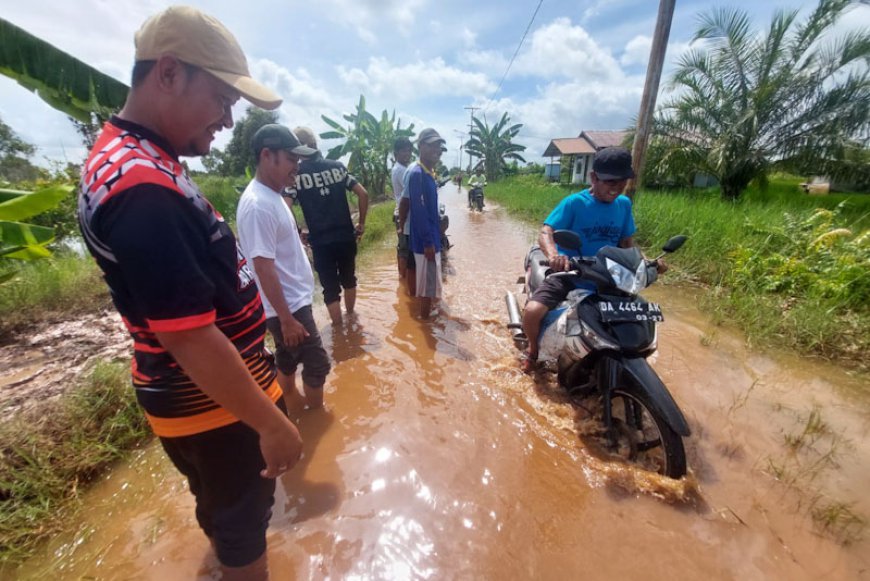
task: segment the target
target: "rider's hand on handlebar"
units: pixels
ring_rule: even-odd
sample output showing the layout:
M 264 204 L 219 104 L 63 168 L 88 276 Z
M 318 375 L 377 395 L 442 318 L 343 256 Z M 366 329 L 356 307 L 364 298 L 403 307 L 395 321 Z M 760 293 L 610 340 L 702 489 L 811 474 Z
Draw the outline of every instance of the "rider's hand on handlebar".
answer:
M 667 264 L 662 258 L 659 259 L 655 261 L 658 274 L 662 274 L 666 272 L 669 268 Z
M 549 264 L 550 269 L 555 272 L 562 272 L 570 270 L 570 262 L 568 257 L 563 255 L 555 255 L 557 256 L 550 257 Z

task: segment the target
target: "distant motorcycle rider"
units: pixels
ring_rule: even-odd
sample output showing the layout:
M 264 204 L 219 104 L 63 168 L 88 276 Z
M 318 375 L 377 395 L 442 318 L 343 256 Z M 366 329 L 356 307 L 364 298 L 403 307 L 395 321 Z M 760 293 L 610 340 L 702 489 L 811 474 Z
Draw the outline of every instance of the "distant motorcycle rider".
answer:
M 484 175 L 482 167 L 480 165 L 475 169 L 475 173 L 469 178 L 468 185 L 469 185 L 468 194 L 468 207 L 472 209 L 472 191 L 476 188 L 480 188 L 482 192 L 482 188 L 487 185 L 486 175 Z

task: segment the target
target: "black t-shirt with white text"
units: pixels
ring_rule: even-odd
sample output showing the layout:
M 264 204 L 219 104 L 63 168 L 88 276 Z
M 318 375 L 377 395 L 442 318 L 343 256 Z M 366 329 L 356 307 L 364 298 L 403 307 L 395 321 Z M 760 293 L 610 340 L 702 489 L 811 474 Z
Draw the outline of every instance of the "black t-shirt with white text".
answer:
M 296 200 L 300 204 L 309 231 L 308 240 L 314 246 L 336 242 L 347 242 L 355 240 L 355 231 L 351 216 L 346 192 L 351 191 L 358 182 L 347 170 L 341 162 L 325 159 L 319 155 L 301 162 L 296 182 Z

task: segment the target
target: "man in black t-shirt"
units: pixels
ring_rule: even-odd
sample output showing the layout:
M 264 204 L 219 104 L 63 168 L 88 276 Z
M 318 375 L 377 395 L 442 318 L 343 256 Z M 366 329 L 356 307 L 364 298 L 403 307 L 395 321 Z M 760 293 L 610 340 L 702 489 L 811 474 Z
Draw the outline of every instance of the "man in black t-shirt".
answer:
M 265 109 L 277 109 L 282 99 L 250 77 L 245 56 L 232 34 L 219 21 L 192 8 L 173 6 L 149 19 L 137 33 L 132 85 L 123 109 L 106 123 L 83 168 L 78 201 L 78 218 L 86 244 L 103 272 L 113 300 L 134 342 L 132 381 L 138 401 L 171 461 L 187 478 L 196 500 L 196 518 L 216 552 L 225 580 L 267 580 L 266 532 L 274 500 L 275 478 L 295 466 L 302 453 L 300 434 L 284 410 L 273 359 L 264 346 L 265 316 L 254 279 L 229 227 L 187 174 L 178 157 L 207 155 L 216 132 L 232 127 L 232 106 L 241 97 Z
M 341 162 L 325 159 L 319 153 L 301 162 L 296 181 L 296 200 L 301 207 L 308 230 L 307 238 L 313 253 L 314 265 L 323 288 L 324 302 L 334 325 L 342 322 L 340 297 L 343 287 L 345 307 L 348 313 L 352 313 L 355 307 L 357 282 L 355 274 L 355 261 L 357 249 L 357 240 L 363 235 L 368 207 L 368 192 L 347 170 Z M 297 127 L 294 132 L 301 143 L 316 150 L 317 144 L 313 131 L 305 127 Z M 348 203 L 347 190 L 358 196 L 359 222 L 354 226 Z

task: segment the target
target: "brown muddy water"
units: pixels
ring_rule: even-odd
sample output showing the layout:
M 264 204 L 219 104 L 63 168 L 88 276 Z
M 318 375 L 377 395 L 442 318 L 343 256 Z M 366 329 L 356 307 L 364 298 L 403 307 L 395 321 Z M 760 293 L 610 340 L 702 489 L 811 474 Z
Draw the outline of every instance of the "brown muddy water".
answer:
M 440 194 L 448 206 L 452 247 L 446 260 L 443 310 L 431 323 L 417 320 L 395 274 L 394 251 L 386 246 L 361 262 L 358 315 L 334 332 L 323 309 L 316 312 L 335 366 L 327 385 L 327 410 L 303 413 L 297 420 L 306 445 L 302 462 L 279 481 L 268 551 L 273 579 L 820 579 L 870 578 L 870 545 L 859 519 L 870 514 L 868 435 L 870 416 L 865 384 L 831 366 L 753 352 L 737 335 L 709 324 L 688 288 L 660 286 L 647 294 L 664 304 L 665 318 L 653 363 L 690 421 L 694 435 L 686 442 L 691 475 L 678 483 L 607 460 L 583 434 L 595 428 L 584 409 L 570 405 L 559 393 L 551 374 L 534 378 L 521 374 L 505 327 L 504 292 L 514 286 L 533 232 L 490 205 L 482 215 L 464 210 L 465 193 L 447 185 Z M 194 521 L 192 498 L 158 446 L 153 444 L 113 472 L 84 498 L 80 521 L 14 575 L 23 579 L 216 579 L 215 561 Z

